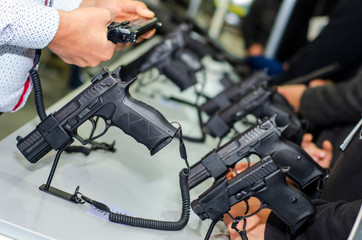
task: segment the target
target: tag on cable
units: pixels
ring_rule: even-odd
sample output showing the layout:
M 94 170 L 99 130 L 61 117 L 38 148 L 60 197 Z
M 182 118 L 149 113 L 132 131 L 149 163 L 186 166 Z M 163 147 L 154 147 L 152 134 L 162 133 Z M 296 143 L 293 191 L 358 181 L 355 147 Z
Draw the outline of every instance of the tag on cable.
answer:
M 99 209 L 92 205 L 91 205 L 87 212 L 86 213 L 88 214 L 104 220 L 109 221 L 109 213 L 106 212 Z M 106 204 L 109 207 L 110 211 L 117 213 L 125 214 L 130 216 L 131 214 L 125 210 L 111 204 L 105 203 L 101 201 L 98 202 Z

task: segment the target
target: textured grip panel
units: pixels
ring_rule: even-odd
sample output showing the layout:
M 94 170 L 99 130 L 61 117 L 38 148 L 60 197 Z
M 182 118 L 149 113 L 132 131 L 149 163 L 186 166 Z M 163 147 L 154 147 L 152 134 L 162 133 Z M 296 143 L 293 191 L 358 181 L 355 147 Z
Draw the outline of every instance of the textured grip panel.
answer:
M 310 199 L 301 192 L 287 183 L 285 179 L 285 172 L 279 171 L 274 174 L 265 178 L 267 189 L 256 194 L 256 198 L 257 197 L 267 204 L 267 206 L 289 226 L 295 231 L 306 221 L 315 213 L 315 209 L 310 200 Z
M 164 139 L 169 137 L 168 135 L 164 134 L 161 130 L 156 127 L 150 122 L 149 122 L 141 116 L 133 112 L 129 112 L 129 113 L 122 116 L 121 121 L 127 122 L 126 126 L 128 126 L 127 128 L 123 128 L 124 132 L 125 132 L 135 138 L 137 141 L 146 145 L 149 150 L 153 149 L 157 144 L 159 142 L 164 140 Z
M 287 175 L 297 184 L 299 188 L 304 188 L 312 183 L 317 179 L 324 176 L 326 174 L 326 170 L 324 169 L 309 156 L 302 148 L 295 144 L 291 142 L 281 138 L 268 145 L 270 147 L 278 150 L 271 154 L 273 158 L 279 166 L 290 166 L 290 170 Z
M 122 108 L 117 108 L 117 113 L 112 117 L 113 124 L 117 126 L 121 129 L 127 134 L 131 136 L 138 142 L 145 145 L 151 152 L 151 155 L 155 154 L 158 151 L 171 141 L 177 130 L 166 120 L 162 114 L 152 107 L 142 102 L 135 99 L 128 95 L 124 100 Z

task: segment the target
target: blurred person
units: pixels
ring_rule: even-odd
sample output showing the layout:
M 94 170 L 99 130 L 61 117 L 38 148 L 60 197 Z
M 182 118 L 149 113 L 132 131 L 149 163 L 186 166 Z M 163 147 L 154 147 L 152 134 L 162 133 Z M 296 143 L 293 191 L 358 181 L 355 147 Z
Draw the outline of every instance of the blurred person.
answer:
M 302 120 L 306 122 L 308 132 L 312 134 L 318 147 L 322 147 L 323 141 L 327 140 L 331 141 L 333 148 L 333 155 L 332 168 L 340 153 L 339 146 L 350 131 L 359 120 L 361 116 L 362 108 L 362 68 L 356 76 L 349 80 L 342 81 L 335 83 L 329 80 L 317 79 L 310 82 L 308 86 L 301 84 L 296 84 L 282 85 L 277 87 L 277 91 L 286 98 L 289 103 Z

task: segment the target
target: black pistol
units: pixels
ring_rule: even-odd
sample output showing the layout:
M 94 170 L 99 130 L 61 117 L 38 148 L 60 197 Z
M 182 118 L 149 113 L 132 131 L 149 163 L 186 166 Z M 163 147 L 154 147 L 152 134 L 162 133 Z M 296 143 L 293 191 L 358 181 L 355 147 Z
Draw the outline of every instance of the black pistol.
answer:
M 294 143 L 285 139 L 281 135 L 286 127 L 278 128 L 274 117 L 270 119 L 266 117 L 262 120 L 217 149 L 215 149 L 206 155 L 198 162 L 191 167 L 190 175 L 188 180 L 190 188 L 193 188 L 208 178 L 211 177 L 217 180 L 223 177 L 229 172 L 229 168 L 233 168 L 242 159 L 248 157 L 252 154 L 256 154 L 260 158 L 270 155 L 279 166 L 291 166 L 287 174 L 290 179 L 297 184 L 299 188 L 303 189 L 307 187 L 311 188 L 312 196 L 316 188 L 321 188 L 328 174 L 326 169 L 323 168 L 312 159 L 301 147 Z
M 120 43 L 129 43 L 127 42 L 135 43 L 139 36 L 140 36 L 153 29 L 162 27 L 162 23 L 157 20 L 159 19 L 155 17 L 151 19 L 140 18 L 142 19 L 137 19 L 130 21 L 125 21 L 120 23 L 118 22 L 111 23 L 108 27 L 108 31 L 107 36 L 108 40 L 109 40 L 115 44 Z
M 189 26 L 181 23 L 173 32 L 162 38 L 161 42 L 156 45 L 132 62 L 121 67 L 120 77 L 126 81 L 133 78 L 139 74 L 147 71 L 153 68 L 156 68 L 163 74 L 179 87 L 181 91 L 185 90 L 196 83 L 195 73 L 203 68 L 200 59 L 208 53 L 206 47 L 200 42 L 191 38 L 189 35 L 191 30 Z
M 233 103 L 249 92 L 256 87 L 260 85 L 268 85 L 270 78 L 265 71 L 260 71 L 254 73 L 250 76 L 243 80 L 239 83 L 232 84 L 226 88 L 214 97 L 208 100 L 199 107 L 200 110 L 206 113 L 210 116 L 214 115 L 218 111 L 228 107 Z
M 288 167 L 280 167 L 275 163 L 271 157 L 267 156 L 249 168 L 240 173 L 228 181 L 224 178 L 220 180 L 191 203 L 192 210 L 203 220 L 208 219 L 217 220 L 221 220 L 225 214 L 229 211 L 232 206 L 242 201 L 246 201 L 251 197 L 255 197 L 259 199 L 261 208 L 269 208 L 294 231 L 298 230 L 307 220 L 315 214 L 315 209 L 310 199 L 297 189 L 286 182 L 286 174 L 288 171 Z M 249 213 L 249 217 L 254 213 Z
M 257 118 L 271 117 L 276 115 L 276 124 L 280 126 L 290 125 L 283 134 L 284 137 L 298 144 L 300 143 L 303 135 L 303 128 L 300 121 L 287 102 L 283 97 L 274 90 L 272 90 L 261 85 L 259 85 L 225 108 L 217 112 L 209 118 L 209 120 L 204 124 L 203 129 L 204 132 L 214 137 L 219 137 L 221 138 L 227 135 L 235 123 L 250 114 L 254 115 Z
M 156 153 L 171 141 L 176 133 L 176 129 L 169 123 L 161 113 L 154 108 L 144 103 L 133 98 L 129 93 L 129 86 L 135 79 L 125 82 L 119 77 L 119 68 L 112 72 L 105 67 L 96 76 L 92 78 L 90 85 L 59 110 L 51 114 L 41 122 L 37 126 L 33 131 L 23 138 L 18 137 L 17 147 L 29 162 L 35 163 L 51 150 L 58 150 L 68 146 L 76 139 L 84 145 L 105 134 L 109 127 L 114 126 L 119 128 L 139 142 L 146 146 L 150 151 L 151 155 Z M 102 133 L 90 139 L 86 140 L 77 134 L 77 129 L 85 122 L 89 120 L 95 129 L 95 123 L 93 118 L 99 116 L 105 121 L 105 128 Z

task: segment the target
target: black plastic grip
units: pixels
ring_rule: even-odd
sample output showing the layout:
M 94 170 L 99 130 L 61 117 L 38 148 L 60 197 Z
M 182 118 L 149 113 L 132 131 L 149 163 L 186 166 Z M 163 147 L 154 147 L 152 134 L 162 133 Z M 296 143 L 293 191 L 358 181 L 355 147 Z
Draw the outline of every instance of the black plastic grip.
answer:
M 315 180 L 320 178 L 326 175 L 326 170 L 317 163 L 300 147 L 294 143 L 281 138 L 271 141 L 268 147 L 257 149 L 257 151 L 264 152 L 269 152 L 273 158 L 276 163 L 280 166 L 290 166 L 290 171 L 289 169 L 288 175 L 298 186 L 298 187 L 302 189 L 314 182 Z
M 181 91 L 182 91 L 188 88 L 196 83 L 195 79 L 191 77 L 186 66 L 181 62 L 179 61 L 169 59 L 169 63 L 162 68 L 161 72 L 166 75 L 169 79 L 179 87 Z
M 226 108 L 232 104 L 232 103 L 228 97 L 225 93 L 226 92 L 222 92 L 213 98 L 208 100 L 200 106 L 200 110 L 203 112 L 204 112 L 210 116 L 216 113 L 219 109 L 223 109 Z
M 112 124 L 120 128 L 127 134 L 133 137 L 138 142 L 145 145 L 150 151 L 151 155 L 155 154 L 172 140 L 176 133 L 177 129 L 171 125 L 159 111 L 141 101 L 135 99 L 128 94 L 123 100 L 123 106 L 116 106 L 116 111 L 112 118 Z
M 199 59 L 203 58 L 205 56 L 213 54 L 211 49 L 207 44 L 197 40 L 193 39 L 190 37 L 188 37 L 186 41 L 185 48 L 189 49 L 190 50 L 197 55 Z
M 281 219 L 294 231 L 298 230 L 316 211 L 309 198 L 301 192 L 286 182 L 285 177 L 285 172 L 279 171 L 269 176 L 267 176 L 264 180 L 267 186 L 265 190 L 256 193 L 255 196 L 263 202 L 269 208 Z
M 288 126 L 282 134 L 283 137 L 299 145 L 303 136 L 303 129 L 300 121 L 294 112 L 290 110 L 289 106 L 282 105 L 278 104 L 275 104 L 271 101 L 266 101 L 265 103 L 253 111 L 253 114 L 258 118 L 271 117 L 276 115 L 276 126 Z

